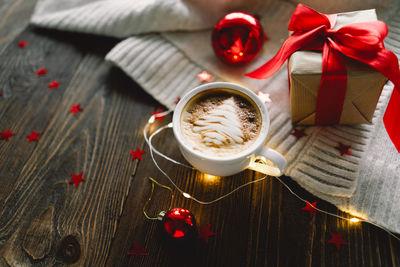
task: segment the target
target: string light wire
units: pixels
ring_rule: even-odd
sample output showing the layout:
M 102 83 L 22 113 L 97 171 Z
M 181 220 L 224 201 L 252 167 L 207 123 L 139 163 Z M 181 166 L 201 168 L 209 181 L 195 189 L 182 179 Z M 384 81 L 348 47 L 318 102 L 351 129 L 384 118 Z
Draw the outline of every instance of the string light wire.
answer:
M 154 156 L 153 152 L 165 159 L 169 161 L 184 167 L 194 170 L 195 168 L 192 167 L 177 161 L 165 155 L 154 148 L 152 144 L 152 139 L 161 132 L 167 129 L 172 128 L 172 123 L 170 123 L 157 129 L 148 138 L 147 133 L 149 125 L 155 121 L 155 117 L 156 116 L 152 115 L 143 130 L 146 143 L 147 143 L 150 149 L 150 154 L 153 162 L 159 171 L 166 177 L 176 190 L 177 190 L 186 198 L 191 199 L 196 202 L 203 205 L 207 205 L 212 204 L 221 200 L 227 197 L 237 191 L 249 185 L 265 180 L 268 176 L 266 175 L 261 178 L 248 182 L 239 186 L 233 190 L 213 200 L 209 201 L 203 201 L 196 198 L 184 191 L 179 187 L 176 184 L 172 179 L 158 164 Z M 318 211 L 324 214 L 332 216 L 352 223 L 359 222 L 365 222 L 375 226 L 385 231 L 391 236 L 400 242 L 400 238 L 398 237 L 385 227 L 371 221 L 359 218 L 351 217 L 353 218 L 348 218 L 323 210 L 313 206 L 310 202 L 305 199 L 301 197 L 290 188 L 282 179 L 278 177 L 274 177 L 294 196 L 300 200 L 308 204 Z M 162 115 L 163 113 L 158 114 L 158 116 L 164 116 L 173 111 L 169 110 Z M 160 185 L 160 184 L 153 179 L 153 181 Z M 152 185 L 154 187 L 153 182 Z M 147 205 L 147 201 L 145 205 Z
M 179 187 L 176 184 L 172 179 L 159 165 L 157 161 L 154 156 L 153 151 L 154 148 L 152 144 L 152 139 L 158 134 L 164 130 L 172 127 L 172 123 L 167 125 L 163 126 L 158 129 L 152 133 L 148 139 L 148 145 L 150 149 L 150 154 L 153 161 L 153 162 L 157 168 L 170 182 L 185 198 L 187 198 L 191 199 L 196 202 L 203 205 L 208 205 L 214 203 L 223 199 L 244 187 L 248 186 L 249 185 L 263 180 L 267 178 L 267 176 L 265 176 L 261 178 L 241 185 L 228 193 L 217 198 L 211 201 L 203 201 L 196 198 L 185 192 Z M 159 152 L 161 154 L 157 154 L 164 158 L 173 162 L 178 162 L 176 161 L 171 159 L 163 154 Z M 180 165 L 184 166 L 188 166 L 186 165 L 180 162 Z M 194 169 L 193 167 L 189 167 L 190 169 Z
M 187 168 L 194 169 L 194 168 L 190 166 L 177 161 L 167 156 L 160 152 L 152 146 L 151 145 L 147 134 L 149 130 L 149 126 L 153 123 L 155 122 L 156 115 L 152 115 L 149 119 L 143 130 L 143 134 L 146 142 L 150 148 L 151 153 L 153 152 L 167 160 L 172 162 L 178 165 L 180 165 Z M 167 115 L 173 111 L 171 110 L 170 110 L 157 114 L 157 117 L 163 117 Z
M 343 219 L 353 223 L 354 222 L 365 222 L 375 226 L 383 230 L 400 242 L 400 238 L 394 234 L 388 229 L 385 227 L 371 221 L 366 220 L 359 218 L 349 218 L 343 217 L 338 215 L 318 208 L 313 206 L 314 209 L 322 213 L 339 218 L 339 219 Z M 286 187 L 286 188 L 289 192 L 300 200 L 301 200 L 307 203 L 312 206 L 310 202 L 301 197 L 297 194 L 284 182 L 278 177 L 275 177 L 282 185 Z
M 150 195 L 143 207 L 143 213 L 147 219 L 152 220 L 159 220 L 159 217 L 151 217 L 147 214 L 146 209 L 146 208 L 148 204 L 151 200 L 153 195 L 154 190 L 154 186 L 155 184 L 162 188 L 169 190 L 171 193 L 171 199 L 170 204 L 168 209 L 169 211 L 172 207 L 173 200 L 174 198 L 174 194 L 171 188 L 160 183 L 151 177 L 148 177 L 148 178 L 151 182 L 151 184 L 152 186 Z

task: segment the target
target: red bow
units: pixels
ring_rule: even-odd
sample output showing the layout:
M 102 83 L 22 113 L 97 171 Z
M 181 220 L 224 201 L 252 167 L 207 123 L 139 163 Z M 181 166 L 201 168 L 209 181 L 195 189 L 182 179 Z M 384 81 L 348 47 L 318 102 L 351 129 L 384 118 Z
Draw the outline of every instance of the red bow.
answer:
M 384 123 L 388 134 L 396 148 L 400 153 L 400 75 L 398 59 L 395 54 L 384 48 L 383 40 L 388 35 L 387 25 L 381 21 L 374 21 L 349 24 L 333 31 L 337 15 L 325 15 L 303 5 L 299 4 L 295 10 L 290 21 L 288 29 L 294 32 L 284 43 L 275 56 L 261 67 L 250 73 L 246 74 L 247 77 L 262 79 L 270 77 L 280 68 L 290 55 L 298 50 L 322 50 L 323 61 L 320 88 L 318 93 L 316 111 L 316 124 L 335 124 L 339 122 L 343 106 L 347 83 L 347 75 L 346 68 L 341 58 L 341 54 L 373 67 L 394 83 L 395 87 L 384 116 Z

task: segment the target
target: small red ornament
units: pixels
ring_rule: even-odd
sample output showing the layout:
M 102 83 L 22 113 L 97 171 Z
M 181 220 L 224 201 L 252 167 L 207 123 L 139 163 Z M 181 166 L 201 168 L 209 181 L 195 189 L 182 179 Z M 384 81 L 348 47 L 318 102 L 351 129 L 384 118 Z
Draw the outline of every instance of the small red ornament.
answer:
M 152 115 L 156 116 L 154 118 L 159 121 L 161 122 L 163 121 L 163 117 L 167 116 L 165 115 L 167 114 L 161 114 L 164 112 L 160 109 L 157 110 L 159 111 L 154 112 L 153 110 Z
M 31 134 L 27 135 L 26 134 L 26 138 L 30 139 L 28 141 L 30 144 L 33 140 L 34 141 L 38 142 L 39 141 L 39 137 L 40 133 L 39 132 L 35 132 L 34 129 Z
M 205 71 L 200 72 L 202 73 L 197 74 L 197 76 L 200 82 L 210 82 L 212 77 L 213 76 Z
M 305 133 L 305 129 L 299 129 L 295 128 L 293 132 L 289 133 L 294 136 L 295 136 L 298 141 L 301 138 L 308 135 Z
M 342 157 L 345 154 L 352 155 L 352 154 L 349 149 L 351 148 L 351 145 L 346 145 L 340 142 L 339 142 L 337 146 L 335 146 L 335 149 L 337 149 Z
M 212 236 L 213 236 L 217 234 L 213 232 L 210 230 L 210 224 L 209 224 L 205 227 L 199 227 L 199 233 L 197 237 L 198 239 L 202 239 L 207 243 L 208 243 L 209 237 Z
M 264 103 L 272 103 L 272 100 L 270 98 L 270 94 L 266 93 L 262 93 L 260 90 L 257 94 L 257 95 L 261 100 Z
M 340 232 L 337 234 L 332 233 L 334 232 L 330 232 L 331 236 L 331 239 L 327 241 L 329 242 L 327 243 L 332 243 L 336 245 L 338 252 L 340 249 L 341 245 L 345 245 L 348 244 L 347 242 L 343 240 L 342 235 L 342 233 Z
M 84 182 L 87 180 L 82 178 L 83 172 L 82 172 L 79 174 L 72 173 L 72 177 L 74 177 L 69 181 L 67 182 L 70 184 L 74 184 L 75 188 L 77 188 L 80 182 Z
M 142 160 L 142 156 L 145 152 L 145 151 L 140 149 L 140 147 L 136 147 L 138 148 L 134 151 L 130 151 L 130 153 L 132 156 L 131 160 L 137 159 Z
M 313 217 L 314 213 L 318 210 L 315 209 L 317 203 L 315 200 L 314 202 L 310 204 L 307 202 L 306 201 L 306 206 L 301 209 L 304 210 L 305 210 L 309 212 L 310 217 Z
M 57 89 L 58 89 L 60 83 L 56 80 L 51 81 L 53 82 L 48 83 L 48 86 L 50 90 Z
M 174 208 L 166 212 L 161 212 L 160 216 L 162 219 L 163 229 L 166 234 L 170 239 L 178 241 L 185 241 L 194 239 L 197 235 L 197 231 L 196 222 L 193 214 L 189 210 L 181 208 Z
M 22 49 L 28 45 L 28 41 L 24 40 L 20 40 L 18 43 L 18 46 Z
M 78 105 L 71 105 L 71 107 L 69 111 L 69 112 L 75 114 L 73 115 L 77 115 L 78 112 L 83 111 L 83 108 L 79 105 L 81 104 L 76 104 Z
M 11 133 L 11 128 L 9 129 L 8 130 L 4 132 L 0 132 L 0 140 L 4 140 L 8 142 L 9 138 L 14 135 L 16 134 L 12 132 Z
M 45 75 L 47 73 L 47 69 L 42 67 L 36 70 L 36 74 L 39 76 Z
M 128 255 L 135 255 L 135 259 L 136 258 L 140 257 L 138 256 L 149 255 L 149 253 L 145 251 L 142 245 L 138 244 L 135 242 L 133 242 L 133 248 L 129 253 L 128 251 Z
M 255 17 L 243 12 L 233 12 L 224 16 L 214 27 L 212 35 L 212 45 L 216 56 L 222 60 L 223 62 L 231 64 L 248 63 L 258 55 L 262 47 L 264 39 L 264 32 L 262 27 L 258 20 Z

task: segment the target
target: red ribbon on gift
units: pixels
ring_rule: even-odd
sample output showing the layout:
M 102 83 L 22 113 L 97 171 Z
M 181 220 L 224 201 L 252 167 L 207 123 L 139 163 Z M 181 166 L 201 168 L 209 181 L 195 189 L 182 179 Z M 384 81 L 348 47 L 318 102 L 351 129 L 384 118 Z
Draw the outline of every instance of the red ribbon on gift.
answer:
M 388 134 L 396 148 L 400 153 L 400 75 L 398 59 L 394 53 L 384 48 L 383 40 L 388 35 L 388 29 L 385 23 L 381 21 L 373 21 L 349 24 L 337 30 L 333 30 L 336 20 L 336 14 L 328 15 L 320 13 L 306 6 L 299 4 L 292 15 L 288 29 L 294 33 L 287 39 L 274 57 L 262 66 L 245 76 L 257 79 L 265 79 L 277 72 L 290 55 L 299 50 L 322 50 L 322 70 L 320 86 L 317 99 L 316 114 L 316 124 L 337 124 L 341 116 L 347 85 L 347 70 L 340 55 L 344 55 L 366 64 L 374 68 L 394 83 L 395 86 L 383 119 Z

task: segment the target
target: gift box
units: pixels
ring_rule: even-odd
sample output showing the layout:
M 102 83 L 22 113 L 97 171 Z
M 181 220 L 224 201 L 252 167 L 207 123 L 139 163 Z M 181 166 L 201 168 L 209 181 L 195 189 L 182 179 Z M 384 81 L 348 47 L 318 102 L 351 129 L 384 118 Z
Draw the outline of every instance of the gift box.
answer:
M 257 69 L 244 75 L 251 78 L 264 79 L 271 77 L 288 60 L 289 79 L 290 85 L 292 120 L 299 124 L 349 124 L 370 123 L 382 88 L 387 79 L 393 82 L 394 88 L 384 115 L 383 120 L 387 132 L 396 149 L 400 152 L 400 75 L 399 62 L 396 55 L 389 50 L 385 49 L 383 42 L 388 33 L 388 28 L 384 22 L 377 20 L 375 10 L 368 10 L 334 14 L 323 14 L 299 3 L 291 18 L 288 28 L 292 33 L 284 43 L 274 57 Z
M 323 56 L 321 51 L 306 51 L 302 50 L 296 52 L 291 55 L 288 61 L 288 67 L 290 90 L 291 116 L 293 123 L 298 124 L 309 125 L 316 124 L 316 109 L 318 92 L 320 88 Z M 352 124 L 371 123 L 372 118 L 382 89 L 387 80 L 385 76 L 373 68 L 365 64 L 345 56 L 341 55 L 343 61 L 347 72 L 347 84 L 341 114 L 338 115 L 340 119 L 335 123 L 342 124 Z M 337 13 L 336 23 L 333 30 L 336 30 L 347 24 L 361 22 L 378 20 L 374 9 L 361 11 L 341 13 Z M 340 112 L 340 110 L 333 110 L 329 112 Z

